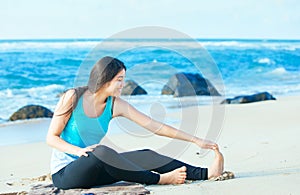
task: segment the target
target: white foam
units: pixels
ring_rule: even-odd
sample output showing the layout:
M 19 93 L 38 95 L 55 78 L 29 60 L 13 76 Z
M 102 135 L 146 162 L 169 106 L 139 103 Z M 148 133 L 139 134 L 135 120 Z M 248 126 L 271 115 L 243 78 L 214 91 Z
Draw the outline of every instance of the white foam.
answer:
M 298 49 L 300 49 L 300 41 L 291 42 L 287 41 L 283 41 L 279 42 L 275 41 L 259 41 L 261 40 L 253 41 L 240 41 L 236 40 L 238 41 L 200 41 L 201 45 L 205 47 L 212 47 L 215 49 L 237 48 L 244 49 L 250 48 L 253 49 L 264 49 L 279 50 L 283 50 L 294 51 Z
M 277 96 L 296 95 L 300 95 L 300 85 L 295 79 L 295 83 L 287 84 L 281 84 L 279 88 L 278 82 L 270 83 L 267 84 L 267 83 L 254 86 L 247 86 L 242 89 L 240 87 L 232 85 L 228 85 L 226 89 L 226 97 L 231 98 L 240 95 L 249 95 L 257 93 L 266 91 L 270 93 L 276 97 Z
M 94 41 L 72 41 L 68 42 L 60 41 L 47 42 L 43 41 L 18 41 L 14 42 L 5 42 L 1 43 L 0 41 L 0 51 L 3 50 L 10 50 L 29 49 L 27 48 L 34 49 L 42 48 L 49 49 L 49 48 L 56 49 L 77 48 L 88 48 L 88 49 L 92 48 L 96 46 L 98 42 Z
M 54 110 L 54 108 L 58 100 L 57 94 L 58 94 L 64 90 L 65 88 L 64 86 L 55 84 L 52 84 L 52 85 L 37 87 L 18 89 L 9 89 L 1 90 L 0 93 L 0 106 L 1 108 L 0 117 L 5 120 L 8 119 L 10 115 L 11 115 L 20 108 L 29 104 L 35 104 L 44 106 L 50 109 L 50 110 Z
M 127 40 L 115 40 L 106 39 L 102 40 L 56 40 L 50 41 L 40 40 L 12 41 L 6 41 L 0 42 L 0 50 L 13 50 L 13 51 L 21 49 L 23 50 L 28 48 L 35 49 L 40 48 L 51 49 L 64 49 L 68 48 L 72 49 L 76 48 L 89 49 L 98 48 L 108 49 L 106 48 L 112 49 L 116 48 L 120 49 L 125 48 L 133 48 L 141 46 L 155 46 L 178 48 L 193 48 L 212 47 L 216 47 L 222 49 L 229 47 L 238 48 L 266 48 L 276 50 L 285 50 L 294 51 L 300 48 L 300 41 L 291 42 L 287 41 L 279 41 L 281 42 L 273 41 L 263 41 L 259 40 L 255 41 L 235 40 L 198 40 L 194 39 L 186 40 Z
M 243 43 L 236 41 L 200 41 L 201 45 L 206 46 L 221 47 L 247 47 L 251 45 Z
M 30 92 L 38 92 L 47 93 L 59 90 L 63 90 L 65 87 L 62 85 L 55 84 L 51 84 L 51 85 L 36 87 L 34 87 L 26 89 L 22 89 L 22 90 Z
M 267 58 L 261 58 L 257 60 L 258 63 L 263 64 L 273 64 L 274 63 L 271 59 Z
M 277 75 L 287 74 L 288 72 L 284 67 L 281 67 L 277 68 L 271 71 L 270 74 Z
M 13 97 L 13 91 L 10 89 L 4 89 L 6 90 L 1 90 L 0 93 L 0 98 L 6 98 Z

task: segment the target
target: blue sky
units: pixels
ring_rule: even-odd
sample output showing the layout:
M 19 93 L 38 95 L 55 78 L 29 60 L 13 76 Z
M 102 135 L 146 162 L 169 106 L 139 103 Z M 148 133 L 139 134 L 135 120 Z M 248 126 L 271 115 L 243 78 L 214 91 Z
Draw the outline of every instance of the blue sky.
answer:
M 136 27 L 149 26 L 159 26 L 171 28 L 184 33 L 194 38 L 241 38 L 286 39 L 300 39 L 300 4 L 298 0 L 183 0 L 0 0 L 0 39 L 24 39 L 57 38 L 105 38 L 121 31 Z

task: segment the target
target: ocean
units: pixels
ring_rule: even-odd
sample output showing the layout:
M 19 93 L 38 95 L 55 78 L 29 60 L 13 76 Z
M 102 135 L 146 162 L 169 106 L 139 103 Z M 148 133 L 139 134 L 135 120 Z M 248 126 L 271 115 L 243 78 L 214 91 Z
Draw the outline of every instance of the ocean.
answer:
M 250 40 L 228 39 L 198 39 L 194 40 L 166 39 L 147 40 L 129 39 L 123 39 L 106 41 L 101 39 L 52 39 L 50 40 L 0 40 L 0 123 L 5 123 L 13 113 L 23 106 L 30 104 L 38 104 L 53 110 L 59 98 L 58 94 L 69 88 L 86 84 L 90 69 L 96 60 L 106 55 L 113 55 L 123 61 L 128 68 L 127 79 L 133 79 L 147 91 L 148 95 L 133 97 L 124 97 L 146 113 L 150 104 L 159 102 L 169 109 L 178 109 L 183 102 L 171 96 L 161 95 L 161 90 L 163 86 L 174 73 L 180 72 L 199 73 L 211 80 L 224 97 L 233 97 L 239 95 L 246 95 L 264 91 L 268 91 L 276 97 L 281 96 L 300 95 L 300 40 Z M 192 104 L 208 104 L 212 102 L 209 97 L 198 97 L 197 101 Z M 192 101 L 186 101 L 186 106 L 190 105 Z

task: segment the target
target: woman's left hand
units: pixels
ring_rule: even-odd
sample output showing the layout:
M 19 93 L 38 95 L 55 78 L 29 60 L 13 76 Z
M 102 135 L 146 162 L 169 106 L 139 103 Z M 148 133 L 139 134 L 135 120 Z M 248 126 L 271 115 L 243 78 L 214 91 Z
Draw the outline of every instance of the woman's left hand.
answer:
M 97 147 L 101 145 L 100 143 L 98 144 L 96 144 L 88 146 L 87 148 L 93 150 Z
M 101 144 L 95 144 L 84 148 L 80 148 L 77 150 L 76 151 L 75 155 L 79 156 L 79 157 L 83 156 L 87 157 L 88 156 L 88 152 L 93 152 L 96 147 L 100 145 Z
M 206 149 L 219 150 L 218 145 L 215 143 L 209 140 L 199 139 L 201 138 L 196 138 L 194 142 L 200 147 L 204 149 Z

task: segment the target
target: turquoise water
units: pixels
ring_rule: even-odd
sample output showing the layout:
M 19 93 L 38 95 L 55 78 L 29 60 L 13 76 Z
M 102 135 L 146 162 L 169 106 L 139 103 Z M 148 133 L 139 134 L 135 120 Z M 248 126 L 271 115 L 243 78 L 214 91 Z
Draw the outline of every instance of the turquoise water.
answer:
M 131 98 L 131 102 L 139 106 L 145 106 L 150 100 L 154 102 L 159 100 L 171 109 L 177 107 L 176 99 L 169 96 L 160 96 L 160 90 L 171 75 L 177 72 L 185 72 L 200 73 L 206 76 L 207 67 L 204 60 L 198 55 L 197 50 L 190 40 L 113 40 L 107 45 L 101 45 L 103 40 L 95 39 L 74 40 L 0 40 L 0 118 L 2 122 L 6 121 L 12 113 L 21 107 L 30 104 L 37 104 L 45 106 L 53 110 L 58 100 L 57 94 L 75 85 L 84 85 L 89 71 L 96 59 L 112 53 L 118 53 L 117 57 L 124 61 L 129 70 L 127 76 L 137 81 L 150 94 L 141 98 Z M 225 39 L 206 40 L 198 39 L 198 44 L 209 54 L 219 71 L 223 84 L 224 90 L 221 90 L 224 96 L 230 97 L 238 95 L 249 94 L 267 90 L 275 96 L 300 95 L 300 40 L 231 40 Z M 151 46 L 143 47 L 138 46 L 143 42 L 164 43 L 164 47 Z M 203 65 L 199 68 L 192 62 L 198 62 Z M 208 103 L 204 98 L 203 104 Z M 179 49 L 174 52 L 174 48 Z

